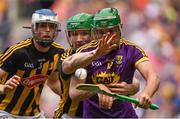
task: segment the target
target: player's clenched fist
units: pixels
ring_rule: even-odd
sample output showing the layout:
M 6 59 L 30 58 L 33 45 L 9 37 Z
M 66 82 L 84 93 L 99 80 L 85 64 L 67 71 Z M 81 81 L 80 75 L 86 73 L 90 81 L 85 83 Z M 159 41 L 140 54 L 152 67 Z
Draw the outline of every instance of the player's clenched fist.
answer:
M 105 109 L 111 109 L 112 107 L 113 101 L 113 97 L 108 96 L 103 94 L 98 94 L 99 100 L 99 107 Z M 106 86 L 102 84 L 98 84 L 99 88 L 102 90 L 107 91 L 105 92 L 111 93 L 111 92 Z
M 133 80 L 133 83 L 129 84 L 123 81 L 118 83 L 112 83 L 108 85 L 107 85 L 110 91 L 114 93 L 117 93 L 123 95 L 132 95 L 136 94 L 139 90 L 140 84 L 139 79 L 138 81 L 135 77 Z
M 1 85 L 1 92 L 2 94 L 6 94 L 8 92 L 14 90 L 20 83 L 21 79 L 22 78 L 16 75 L 12 76 L 4 85 Z
M 137 106 L 143 108 L 148 109 L 152 102 L 151 98 L 148 94 L 144 93 L 140 94 L 140 96 L 138 98 L 138 99 L 140 103 L 137 105 L 135 105 L 135 109 Z

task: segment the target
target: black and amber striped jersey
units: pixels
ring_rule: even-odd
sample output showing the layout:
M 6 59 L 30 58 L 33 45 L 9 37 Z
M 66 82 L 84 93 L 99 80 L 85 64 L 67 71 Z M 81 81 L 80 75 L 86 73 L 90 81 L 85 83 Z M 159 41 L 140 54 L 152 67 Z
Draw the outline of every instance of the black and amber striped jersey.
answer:
M 62 69 L 61 69 L 60 70 L 60 77 L 61 87 L 62 93 L 61 98 L 59 102 L 58 107 L 55 111 L 54 116 L 54 118 L 61 118 L 62 114 L 67 114 L 72 117 L 82 117 L 82 111 L 83 111 L 82 107 L 82 103 L 80 100 L 80 102 L 76 100 L 77 101 L 71 100 L 71 99 L 69 95 L 69 90 L 70 80 L 68 80 L 70 77 L 70 75 L 68 75 L 64 73 L 63 73 Z M 70 56 L 75 53 L 75 50 L 71 48 L 69 48 L 69 50 L 68 48 L 64 54 L 62 54 L 61 59 L 59 62 L 60 67 L 61 68 L 63 67 L 61 65 L 63 61 L 63 60 L 69 56 Z
M 3 110 L 14 115 L 23 116 L 32 116 L 36 115 L 40 113 L 40 107 L 39 109 L 40 101 L 40 96 L 44 85 L 44 81 L 39 80 L 37 77 L 42 76 L 49 76 L 53 73 L 57 71 L 57 64 L 60 57 L 64 52 L 64 48 L 60 45 L 54 42 L 51 46 L 48 52 L 44 53 L 38 51 L 34 46 L 32 38 L 29 39 L 25 40 L 18 43 L 10 47 L 1 55 L 0 56 L 0 68 L 7 72 L 6 74 L 0 81 L 1 84 L 5 84 L 9 78 L 10 79 L 15 74 L 21 77 L 22 77 L 22 81 L 27 78 L 30 77 L 36 77 L 36 79 L 33 79 L 40 84 L 33 87 L 29 87 L 25 85 L 21 84 L 14 90 L 8 93 L 9 94 L 4 94 L 0 95 L 0 110 Z

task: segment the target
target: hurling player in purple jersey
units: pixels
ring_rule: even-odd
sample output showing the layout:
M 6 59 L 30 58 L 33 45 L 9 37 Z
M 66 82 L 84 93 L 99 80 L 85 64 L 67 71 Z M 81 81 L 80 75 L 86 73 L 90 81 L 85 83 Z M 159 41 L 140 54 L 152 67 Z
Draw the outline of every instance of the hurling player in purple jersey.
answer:
M 146 54 L 143 49 L 138 46 L 130 41 L 126 40 L 125 38 L 121 38 L 121 21 L 117 9 L 113 8 L 105 8 L 100 10 L 95 14 L 94 19 L 94 31 L 96 39 L 100 40 L 106 38 L 104 39 L 113 39 L 113 42 L 110 42 L 107 40 L 107 44 L 112 44 L 110 45 L 116 44 L 116 47 L 108 51 L 99 57 L 92 61 L 92 63 L 86 67 L 88 73 L 86 81 L 87 84 L 97 84 L 100 88 L 105 90 L 109 92 L 122 94 L 119 87 L 121 82 L 125 82 L 130 85 L 133 81 L 134 73 L 136 69 L 139 71 L 146 81 L 146 85 L 143 91 L 138 97 L 141 104 L 137 105 L 147 109 L 151 103 L 151 99 L 159 87 L 160 81 L 149 60 Z M 78 80 L 71 80 L 70 89 L 70 95 L 72 99 L 85 99 L 83 104 L 84 108 L 83 117 L 86 118 L 108 118 L 106 117 L 113 118 L 137 118 L 137 115 L 131 103 L 123 101 L 115 100 L 111 97 L 100 94 L 96 95 L 92 93 L 83 91 L 76 90 L 75 88 L 78 83 Z M 80 48 L 77 52 L 86 52 L 93 51 L 98 45 L 90 44 L 85 47 Z M 106 46 L 103 47 L 106 48 Z
M 61 60 L 59 63 L 61 69 L 59 69 L 60 73 L 61 81 L 60 81 L 63 86 L 61 98 L 59 102 L 59 105 L 55 112 L 54 118 L 62 118 L 66 115 L 73 117 L 80 118 L 82 118 L 83 110 L 83 106 L 82 104 L 83 102 L 76 99 L 77 100 L 71 100 L 69 95 L 69 87 L 71 75 L 64 71 L 63 68 L 62 64 L 63 60 L 70 56 L 74 54 L 78 48 L 86 46 L 86 44 L 90 43 L 91 41 L 91 44 L 96 43 L 97 43 L 95 39 L 94 41 L 93 35 L 92 31 L 91 33 L 93 22 L 93 15 L 85 13 L 79 13 L 71 17 L 67 20 L 67 38 L 69 42 L 71 47 L 62 55 Z M 137 93 L 139 91 L 139 87 L 140 83 L 135 77 L 132 84 L 128 84 L 125 82 L 123 82 L 120 84 L 121 88 L 123 94 L 128 95 Z M 86 81 L 84 80 L 80 80 L 76 79 L 80 82 L 78 83 L 83 83 Z M 73 74 L 72 77 L 74 77 Z

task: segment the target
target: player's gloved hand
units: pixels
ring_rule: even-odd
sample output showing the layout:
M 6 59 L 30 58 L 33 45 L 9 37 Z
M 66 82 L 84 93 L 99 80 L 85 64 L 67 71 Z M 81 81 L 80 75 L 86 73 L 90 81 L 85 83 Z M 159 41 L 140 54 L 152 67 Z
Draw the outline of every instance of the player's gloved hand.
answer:
M 113 49 L 117 47 L 117 45 L 114 41 L 114 39 L 116 35 L 117 34 L 110 35 L 109 31 L 106 35 L 105 33 L 101 39 L 99 39 L 98 47 L 95 49 L 95 56 L 98 57 L 102 56 L 108 53 Z
M 139 88 L 140 87 L 135 86 L 132 84 L 128 84 L 125 82 L 120 82 L 118 83 L 112 83 L 108 85 L 107 85 L 109 89 L 111 92 L 123 95 L 132 95 L 138 92 Z
M 4 94 L 9 93 L 7 92 L 14 90 L 20 83 L 21 79 L 22 78 L 16 75 L 12 76 L 3 86 L 2 84 L 2 93 Z
M 107 96 L 108 95 L 98 94 L 99 100 L 99 104 L 100 108 L 107 109 L 111 109 L 113 102 L 113 97 Z M 98 85 L 100 89 L 105 91 L 109 93 L 111 93 L 111 92 L 106 86 L 102 84 L 98 84 Z
M 143 92 L 144 93 L 141 93 L 139 97 L 138 98 L 138 99 L 140 103 L 137 105 L 135 105 L 135 109 L 137 106 L 145 109 L 148 109 L 152 102 L 151 99 L 151 97 L 147 94 Z

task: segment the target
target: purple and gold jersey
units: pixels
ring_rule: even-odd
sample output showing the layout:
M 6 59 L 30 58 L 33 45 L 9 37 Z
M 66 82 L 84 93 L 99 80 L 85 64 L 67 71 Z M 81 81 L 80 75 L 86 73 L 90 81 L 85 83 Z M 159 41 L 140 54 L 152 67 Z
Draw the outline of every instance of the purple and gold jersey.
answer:
M 136 68 L 134 67 L 138 64 L 148 59 L 147 55 L 145 53 L 140 47 L 129 41 L 121 38 L 119 47 L 106 55 L 98 58 L 93 61 L 86 69 L 88 70 L 88 74 L 86 82 L 88 84 L 104 84 L 117 83 L 123 81 L 127 82 L 129 84 L 133 83 L 132 82 L 134 73 Z M 137 116 L 134 109 L 133 108 L 131 103 L 126 102 L 117 100 L 113 102 L 113 104 L 112 108 L 107 110 L 99 108 L 98 96 L 96 95 L 84 101 L 84 108 L 83 117 L 88 118 L 109 118 L 107 117 L 114 118 L 136 118 Z M 93 50 L 97 47 L 97 45 L 89 44 L 89 46 L 87 46 L 78 50 L 78 52 L 85 52 Z

